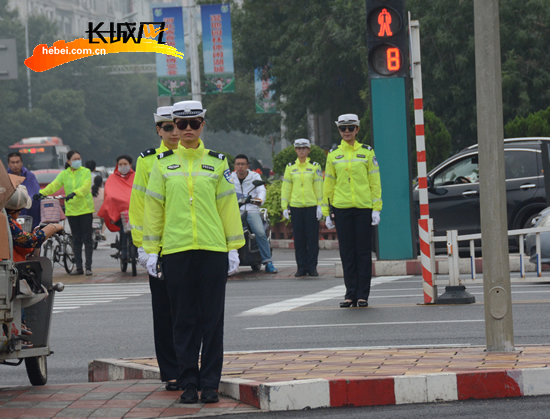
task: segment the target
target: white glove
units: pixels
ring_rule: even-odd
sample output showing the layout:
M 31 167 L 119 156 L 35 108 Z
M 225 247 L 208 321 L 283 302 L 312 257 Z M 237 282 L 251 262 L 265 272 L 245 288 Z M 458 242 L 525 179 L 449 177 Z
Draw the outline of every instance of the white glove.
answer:
M 148 272 L 150 276 L 157 277 L 157 269 L 158 255 L 156 254 L 149 254 L 148 256 L 148 260 L 146 266 Z
M 325 220 L 325 224 L 328 229 L 334 229 L 335 227 L 335 226 L 330 216 L 331 215 L 327 216 Z
M 320 221 L 322 218 L 323 217 L 321 205 L 320 207 L 318 204 L 317 208 L 316 213 L 317 220 Z
M 288 220 L 290 219 L 290 214 L 288 209 L 284 209 L 286 210 L 283 210 L 283 217 Z
M 139 247 L 138 250 L 138 262 L 143 268 L 147 268 L 147 264 L 149 256 L 142 247 Z
M 378 225 L 380 222 L 380 211 L 372 211 L 372 225 Z
M 239 255 L 237 250 L 230 250 L 228 253 L 228 259 L 229 265 L 228 272 L 228 276 L 232 275 L 238 272 L 238 268 L 240 263 Z

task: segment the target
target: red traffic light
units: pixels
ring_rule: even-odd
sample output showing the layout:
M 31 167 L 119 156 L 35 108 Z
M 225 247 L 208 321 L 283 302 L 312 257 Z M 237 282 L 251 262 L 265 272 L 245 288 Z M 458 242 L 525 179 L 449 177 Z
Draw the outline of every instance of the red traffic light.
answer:
M 402 22 L 399 14 L 391 7 L 378 7 L 370 12 L 367 19 L 368 27 L 371 33 L 377 38 L 390 38 L 398 34 L 401 29 Z

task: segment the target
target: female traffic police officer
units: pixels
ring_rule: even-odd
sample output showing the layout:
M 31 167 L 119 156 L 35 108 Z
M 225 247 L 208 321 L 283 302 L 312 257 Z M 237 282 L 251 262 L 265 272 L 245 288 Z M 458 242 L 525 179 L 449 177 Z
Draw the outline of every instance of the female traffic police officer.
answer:
M 319 248 L 319 221 L 322 217 L 321 205 L 322 201 L 322 185 L 323 179 L 320 165 L 316 162 L 311 163 L 308 156 L 310 151 L 310 141 L 306 139 L 296 139 L 294 145 L 298 157 L 294 163 L 289 163 L 285 170 L 281 194 L 281 204 L 283 211 L 283 216 L 287 219 L 291 218 L 293 232 L 294 236 L 295 254 L 298 270 L 294 276 L 298 277 L 307 275 L 318 276 L 317 267 Z
M 179 143 L 179 137 L 172 120 L 171 112 L 172 106 L 158 107 L 154 117 L 157 133 L 162 140 L 160 145 L 157 149 L 151 148 L 141 153 L 136 164 L 136 169 L 130 202 L 129 215 L 132 228 L 132 238 L 134 245 L 138 247 L 138 251 L 140 263 L 145 267 L 149 256 L 142 248 L 144 207 L 145 194 L 151 171 L 157 155 L 163 152 L 177 148 Z M 150 275 L 149 280 L 151 293 L 153 316 L 155 350 L 160 371 L 161 380 L 166 383 L 166 390 L 175 391 L 179 389 L 176 383 L 179 373 L 178 364 L 173 342 L 172 319 L 166 281 Z
M 224 155 L 206 149 L 199 137 L 205 124 L 204 119 L 205 112 L 200 101 L 184 101 L 174 104 L 172 114 L 180 139 L 180 146 L 175 150 L 170 150 L 159 154 L 152 170 L 146 192 L 144 225 L 143 246 L 149 257 L 147 268 L 152 277 L 158 274 L 164 275 L 169 295 L 173 322 L 174 341 L 179 367 L 178 386 L 185 390 L 180 397 L 181 403 L 196 403 L 198 399 L 197 389 L 201 389 L 201 401 L 207 403 L 218 402 L 217 389 L 220 383 L 223 358 L 223 338 L 225 291 L 228 263 L 228 250 L 241 248 L 245 243 L 235 191 L 227 161 Z M 162 264 L 158 265 L 163 272 L 157 272 L 157 257 L 161 248 Z M 202 343 L 201 367 L 199 371 L 198 362 Z
M 343 139 L 339 147 L 328 154 L 325 173 L 323 204 L 323 213 L 326 217 L 327 228 L 335 228 L 330 214 L 333 208 L 346 289 L 345 301 L 339 303 L 342 308 L 354 306 L 367 307 L 371 281 L 372 267 L 372 226 L 379 223 L 382 206 L 380 176 L 378 164 L 373 149 L 367 145 L 362 145 L 355 140 L 359 129 L 359 120 L 356 114 L 341 114 L 336 123 Z

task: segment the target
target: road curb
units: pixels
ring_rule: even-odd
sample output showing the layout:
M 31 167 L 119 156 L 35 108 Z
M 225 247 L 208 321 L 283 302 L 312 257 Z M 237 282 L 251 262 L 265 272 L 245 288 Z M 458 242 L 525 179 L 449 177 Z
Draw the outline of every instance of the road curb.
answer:
M 297 410 L 328 407 L 370 406 L 439 402 L 473 399 L 487 399 L 513 397 L 550 395 L 550 368 L 525 368 L 517 369 L 488 370 L 412 375 L 326 379 L 297 380 L 265 383 L 237 378 L 222 378 L 219 389 L 220 393 L 261 409 L 271 411 Z M 135 379 L 161 379 L 157 368 L 118 359 L 98 359 L 89 363 L 89 381 L 111 381 Z

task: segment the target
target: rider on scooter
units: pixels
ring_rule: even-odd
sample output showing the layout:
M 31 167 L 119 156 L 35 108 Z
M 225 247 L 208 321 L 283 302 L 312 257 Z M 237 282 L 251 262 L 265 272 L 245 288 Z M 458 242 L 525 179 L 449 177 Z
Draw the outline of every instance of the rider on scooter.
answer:
M 259 211 L 259 207 L 265 202 L 266 194 L 265 186 L 254 187 L 253 180 L 261 180 L 260 175 L 249 170 L 249 162 L 247 156 L 243 154 L 240 154 L 235 157 L 235 171 L 232 176 L 236 192 L 245 195 L 251 195 L 252 199 L 250 204 L 247 204 L 241 207 L 241 212 L 246 211 L 248 224 L 252 232 L 256 237 L 257 244 L 259 249 L 263 264 L 265 264 L 265 272 L 270 273 L 278 273 L 277 269 L 273 266 L 270 246 L 265 233 Z

